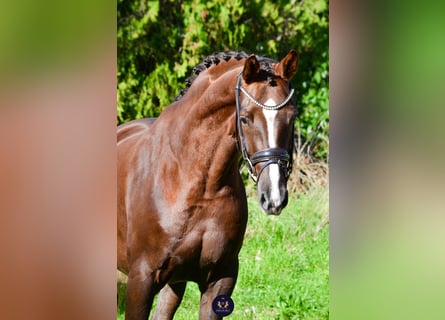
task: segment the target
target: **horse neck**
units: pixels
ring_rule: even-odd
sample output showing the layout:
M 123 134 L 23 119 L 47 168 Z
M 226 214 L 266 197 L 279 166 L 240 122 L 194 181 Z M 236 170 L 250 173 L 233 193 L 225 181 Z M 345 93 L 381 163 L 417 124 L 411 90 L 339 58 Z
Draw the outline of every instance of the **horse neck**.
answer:
M 233 175 L 238 175 L 238 167 L 239 153 L 236 146 L 235 127 L 235 90 L 236 78 L 240 70 L 232 69 L 216 79 L 208 72 L 197 78 L 185 96 L 175 104 L 175 111 L 170 114 L 174 117 L 175 135 L 170 138 L 174 140 L 172 153 L 177 155 L 184 170 L 191 170 L 204 179 L 224 184 L 225 178 L 233 180 Z
M 238 60 L 236 63 L 232 63 L 230 70 L 223 71 L 225 69 L 222 63 L 204 71 L 198 78 L 196 78 L 193 84 L 189 89 L 188 93 L 183 97 L 184 103 L 181 105 L 193 114 L 190 115 L 192 119 L 205 119 L 212 115 L 211 114 L 229 106 L 235 107 L 235 87 L 238 75 L 241 70 L 242 65 Z

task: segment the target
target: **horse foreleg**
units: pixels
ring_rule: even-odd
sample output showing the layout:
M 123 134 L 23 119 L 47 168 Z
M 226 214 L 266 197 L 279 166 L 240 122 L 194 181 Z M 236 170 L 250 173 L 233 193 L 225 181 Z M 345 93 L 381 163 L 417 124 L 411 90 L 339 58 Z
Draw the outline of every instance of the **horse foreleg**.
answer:
M 173 317 L 182 300 L 185 290 L 186 286 L 186 282 L 179 283 L 171 284 L 166 284 L 160 292 L 158 297 L 158 301 L 155 312 L 153 316 L 152 320 L 167 319 L 173 319 Z
M 200 286 L 201 294 L 200 313 L 199 320 L 210 320 L 223 319 L 219 316 L 213 311 L 212 305 L 213 301 L 217 296 L 222 295 L 226 295 L 230 296 L 232 293 L 236 283 L 238 271 L 238 261 L 228 268 L 218 277 L 211 277 L 218 279 L 211 282 L 204 286 Z
M 155 273 L 140 267 L 136 267 L 131 269 L 128 276 L 126 296 L 126 301 L 125 320 L 147 320 L 151 309 L 154 297 L 159 289 L 154 280 L 155 278 Z

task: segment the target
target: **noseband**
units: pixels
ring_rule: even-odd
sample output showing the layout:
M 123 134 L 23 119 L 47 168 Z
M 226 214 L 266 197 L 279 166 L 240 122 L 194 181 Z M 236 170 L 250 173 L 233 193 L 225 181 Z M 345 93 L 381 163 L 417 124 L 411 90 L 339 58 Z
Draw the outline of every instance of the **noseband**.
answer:
M 274 106 L 269 106 L 262 103 L 257 100 L 244 88 L 241 85 L 242 78 L 241 77 L 242 73 L 239 73 L 235 89 L 236 93 L 236 135 L 239 136 L 239 143 L 243 158 L 247 162 L 247 166 L 250 177 L 256 182 L 257 182 L 261 174 L 267 166 L 274 164 L 278 164 L 280 169 L 284 171 L 287 180 L 292 170 L 293 138 L 294 134 L 292 128 L 292 140 L 290 148 L 291 152 L 290 156 L 286 149 L 280 148 L 267 148 L 259 151 L 250 156 L 247 150 L 240 117 L 240 100 L 239 102 L 240 91 L 244 93 L 253 103 L 262 108 L 268 110 L 278 110 L 285 106 L 293 96 L 294 90 L 292 88 L 286 99 Z M 255 165 L 262 162 L 265 162 L 263 166 L 259 169 L 258 175 L 255 175 L 254 170 Z

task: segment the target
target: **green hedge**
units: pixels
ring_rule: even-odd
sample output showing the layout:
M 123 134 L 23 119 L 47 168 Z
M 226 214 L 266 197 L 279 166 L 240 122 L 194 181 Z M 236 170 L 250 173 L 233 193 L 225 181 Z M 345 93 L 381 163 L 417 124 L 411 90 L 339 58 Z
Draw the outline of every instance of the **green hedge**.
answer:
M 119 124 L 137 118 L 158 116 L 163 109 L 171 103 L 185 85 L 185 79 L 191 74 L 191 69 L 208 55 L 217 51 L 240 50 L 270 57 L 279 60 L 293 47 L 300 55 L 299 71 L 292 82 L 296 90 L 297 106 L 300 112 L 296 125 L 303 141 L 307 141 L 311 154 L 319 158 L 326 159 L 328 150 L 328 127 L 329 123 L 328 104 L 328 2 L 323 0 L 288 1 L 264 0 L 245 1 L 237 0 L 150 1 L 137 0 L 118 0 L 118 85 L 117 92 L 118 108 L 117 112 Z

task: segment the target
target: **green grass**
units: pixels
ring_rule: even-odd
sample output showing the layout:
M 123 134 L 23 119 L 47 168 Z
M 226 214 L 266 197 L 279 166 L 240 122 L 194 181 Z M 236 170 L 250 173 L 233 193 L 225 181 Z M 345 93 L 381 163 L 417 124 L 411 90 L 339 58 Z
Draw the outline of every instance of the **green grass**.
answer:
M 240 270 L 237 284 L 232 297 L 235 303 L 235 311 L 227 318 L 238 319 L 329 319 L 329 233 L 328 210 L 328 189 L 324 188 L 315 190 L 290 199 L 288 205 L 279 216 L 267 216 L 261 211 L 255 198 L 249 198 L 249 220 L 243 246 L 240 255 Z M 182 303 L 176 314 L 175 319 L 186 320 L 198 318 L 199 300 L 200 294 L 196 284 L 188 283 L 186 292 Z M 123 315 L 119 314 L 117 319 L 124 319 Z

